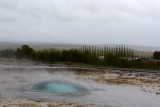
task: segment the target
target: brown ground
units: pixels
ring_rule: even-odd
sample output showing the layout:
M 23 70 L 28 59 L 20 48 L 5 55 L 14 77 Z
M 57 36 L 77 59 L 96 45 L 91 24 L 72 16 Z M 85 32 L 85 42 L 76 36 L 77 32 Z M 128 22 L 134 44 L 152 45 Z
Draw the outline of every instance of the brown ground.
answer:
M 151 92 L 156 94 L 160 94 L 160 72 L 156 71 L 157 72 L 141 71 L 126 70 L 122 71 L 109 69 L 77 69 L 72 71 L 76 73 L 77 74 L 82 76 L 79 76 L 79 79 L 88 80 L 93 80 L 97 82 L 110 83 L 121 84 L 125 84 L 134 85 L 141 88 L 141 90 L 145 91 L 146 92 Z
M 59 102 L 55 102 L 39 101 L 28 100 L 16 99 L 10 99 L 0 98 L 0 107 L 100 107 L 93 104 L 85 104 L 71 103 Z

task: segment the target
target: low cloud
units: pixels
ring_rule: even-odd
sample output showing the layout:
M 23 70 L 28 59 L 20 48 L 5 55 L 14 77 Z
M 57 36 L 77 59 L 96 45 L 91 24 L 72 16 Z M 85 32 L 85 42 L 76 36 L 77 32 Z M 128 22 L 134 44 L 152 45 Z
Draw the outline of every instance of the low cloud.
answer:
M 157 12 L 160 10 L 160 2 L 157 0 L 0 0 L 0 8 L 1 12 L 2 10 L 7 14 L 1 14 L 1 17 L 7 17 L 8 14 L 13 16 L 9 18 L 12 18 L 14 15 L 16 11 L 20 16 L 33 17 L 31 18 L 41 19 L 56 20 L 64 22 L 77 21 L 86 21 L 107 22 L 116 22 L 138 20 L 143 20 L 147 18 L 150 18 L 154 20 L 159 20 L 160 16 Z M 18 19 L 18 15 L 17 16 Z
M 149 36 L 160 39 L 158 36 L 160 33 L 157 27 L 160 27 L 160 13 L 159 15 L 160 7 L 160 0 L 0 0 L 0 25 L 1 23 L 0 29 L 1 41 L 7 41 L 9 37 L 13 40 L 23 41 L 27 40 L 28 41 L 33 41 L 66 42 L 83 43 L 86 38 L 85 43 L 113 43 L 138 44 L 147 45 L 148 41 L 150 44 L 150 39 L 146 38 L 144 42 L 136 39 L 137 38 L 143 38 Z M 155 44 L 156 40 L 150 45 L 160 45 L 160 44 Z M 94 38 L 95 40 L 91 39 Z

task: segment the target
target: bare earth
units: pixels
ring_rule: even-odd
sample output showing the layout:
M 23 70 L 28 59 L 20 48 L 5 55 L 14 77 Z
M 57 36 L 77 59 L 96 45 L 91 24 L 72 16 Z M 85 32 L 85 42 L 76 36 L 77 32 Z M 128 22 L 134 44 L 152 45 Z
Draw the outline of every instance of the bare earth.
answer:
M 126 70 L 127 69 L 123 70 L 123 68 L 121 71 L 112 69 L 93 69 L 87 68 L 89 69 L 74 69 L 73 72 L 75 72 L 75 70 L 78 75 L 82 75 L 83 76 L 79 76 L 79 79 L 91 81 L 93 80 L 97 82 L 107 83 L 124 84 L 134 85 L 141 88 L 143 91 L 158 94 L 160 94 L 160 72 L 158 71 L 152 72 L 154 71 L 142 71 Z
M 101 83 L 106 83 L 106 84 L 110 83 L 115 84 L 124 84 L 133 85 L 138 87 L 142 90 L 148 93 L 154 93 L 158 95 L 160 94 L 160 72 L 143 71 L 125 70 L 121 70 L 102 68 L 83 67 L 78 67 L 80 66 L 75 67 L 71 67 L 71 65 L 68 70 L 73 73 L 77 75 L 76 78 L 78 80 L 93 81 Z M 89 104 L 82 104 L 73 102 L 67 103 L 69 102 L 57 102 L 39 101 L 34 100 L 18 99 L 14 99 L 0 98 L 0 107 L 98 107 L 101 105 Z M 62 68 L 57 68 L 53 69 L 49 68 L 46 68 L 46 70 L 52 73 L 54 73 L 59 72 L 63 70 Z M 51 65 L 54 66 L 56 65 Z M 59 64 L 58 66 L 60 66 Z
M 90 104 L 85 104 L 71 103 L 59 102 L 55 102 L 39 101 L 28 100 L 16 99 L 10 99 L 0 98 L 0 107 L 99 107 L 98 105 Z

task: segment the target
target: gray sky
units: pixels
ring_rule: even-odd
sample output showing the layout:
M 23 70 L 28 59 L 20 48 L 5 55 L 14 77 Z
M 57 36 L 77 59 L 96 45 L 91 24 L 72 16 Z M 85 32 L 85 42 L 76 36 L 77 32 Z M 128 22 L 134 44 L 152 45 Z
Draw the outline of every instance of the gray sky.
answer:
M 160 46 L 160 0 L 0 0 L 0 41 L 17 41 L 40 42 L 72 43 L 91 44 L 128 44 L 137 45 L 156 46 Z

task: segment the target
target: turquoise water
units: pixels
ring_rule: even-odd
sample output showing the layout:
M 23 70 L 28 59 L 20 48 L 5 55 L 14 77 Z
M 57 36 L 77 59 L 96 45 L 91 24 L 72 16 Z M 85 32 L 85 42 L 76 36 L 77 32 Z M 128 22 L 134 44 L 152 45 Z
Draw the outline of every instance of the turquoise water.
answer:
M 74 93 L 79 91 L 77 88 L 70 84 L 60 83 L 48 83 L 43 89 L 51 92 L 64 93 Z
M 49 81 L 45 81 L 35 84 L 33 88 L 37 90 L 48 91 L 48 92 L 61 93 L 75 93 L 80 92 L 87 91 L 87 88 L 86 88 L 80 84 L 73 82 L 75 83 L 63 80 L 51 80 Z

